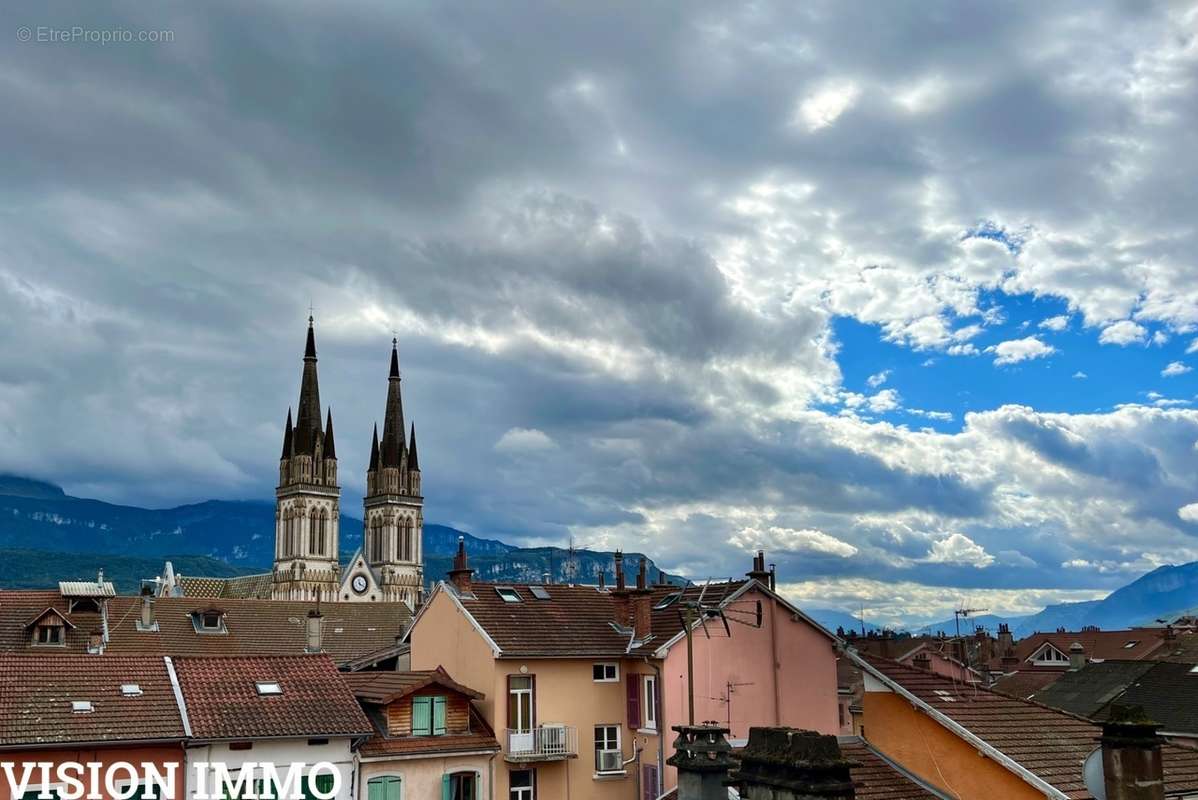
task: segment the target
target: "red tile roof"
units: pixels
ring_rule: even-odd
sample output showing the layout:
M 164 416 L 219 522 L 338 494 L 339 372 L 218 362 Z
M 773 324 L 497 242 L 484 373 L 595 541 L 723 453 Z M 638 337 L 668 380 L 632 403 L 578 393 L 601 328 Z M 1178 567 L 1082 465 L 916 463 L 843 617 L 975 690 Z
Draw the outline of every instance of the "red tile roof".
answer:
M 390 703 L 416 691 L 431 685 L 438 685 L 459 693 L 471 699 L 483 699 L 485 695 L 453 680 L 441 667 L 435 670 L 394 672 L 378 671 L 343 673 L 342 677 L 356 697 L 367 702 L 382 704 Z
M 183 694 L 193 736 L 197 739 L 246 739 L 275 737 L 365 736 L 373 732 L 372 727 L 332 660 L 324 655 L 297 656 L 202 658 L 177 658 L 175 667 Z M 283 692 L 277 695 L 260 695 L 256 686 L 258 682 L 276 682 Z
M 105 651 L 111 654 L 222 655 L 260 655 L 303 654 L 306 647 L 305 621 L 314 604 L 305 602 L 237 599 L 156 598 L 154 606 L 158 632 L 138 630 L 141 598 L 121 596 L 108 600 L 110 640 Z M 89 634 L 103 626 L 100 614 L 84 612 L 68 613 L 68 603 L 57 591 L 0 590 L 0 652 L 75 653 L 86 651 Z M 411 613 L 404 603 L 340 603 L 324 605 L 322 648 L 339 663 L 394 645 L 411 622 Z M 48 608 L 54 608 L 77 626 L 66 630 L 66 647 L 31 647 L 31 634 L 23 625 Z M 213 607 L 224 612 L 227 634 L 197 633 L 190 614 L 195 611 Z
M 1066 657 L 1070 654 L 1070 646 L 1076 642 L 1082 645 L 1087 658 L 1102 660 L 1114 659 L 1125 660 L 1138 660 L 1149 657 L 1164 645 L 1163 629 L 1132 629 L 1134 630 L 1086 631 L 1058 633 L 1035 633 L 1019 641 L 1014 647 L 1015 655 L 1021 663 L 1020 669 L 1034 668 L 1027 661 L 1044 643 L 1049 642 Z M 1063 663 L 1058 667 L 1046 667 L 1050 669 L 1068 669 L 1068 663 Z
M 856 786 L 856 800 L 933 800 L 948 797 L 919 782 L 917 778 L 906 773 L 860 738 L 840 741 L 841 754 L 847 759 L 858 764 L 851 769 L 851 776 Z
M 1071 799 L 1084 800 L 1092 797 L 1082 782 L 1081 763 L 1095 747 L 1102 728 L 1092 722 L 1030 701 L 1018 699 L 974 686 L 966 686 L 947 678 L 886 659 L 866 654 L 857 656 L 876 672 L 908 692 L 921 702 L 971 733 Z M 1163 749 L 1167 788 L 1169 792 L 1198 791 L 1198 752 L 1167 744 Z
M 61 654 L 52 656 L 0 654 L 0 748 L 56 744 L 183 740 L 183 724 L 164 659 L 157 656 L 139 656 L 129 657 Z M 93 711 L 80 713 L 72 710 L 72 701 L 91 701 Z M 136 684 L 141 694 L 127 695 L 122 693 L 122 684 Z

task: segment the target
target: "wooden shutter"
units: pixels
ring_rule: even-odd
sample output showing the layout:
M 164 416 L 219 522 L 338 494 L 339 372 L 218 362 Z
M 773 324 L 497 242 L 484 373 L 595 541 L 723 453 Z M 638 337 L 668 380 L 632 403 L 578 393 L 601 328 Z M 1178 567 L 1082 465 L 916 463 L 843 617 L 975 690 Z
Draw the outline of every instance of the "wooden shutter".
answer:
M 481 784 L 482 780 L 480 771 L 474 771 L 474 789 L 473 800 L 482 800 Z
M 443 775 L 442 786 L 442 792 L 441 794 L 442 800 L 453 800 L 452 791 L 453 793 L 452 780 L 452 776 L 447 774 Z
M 416 736 L 426 736 L 431 734 L 432 728 L 432 705 L 430 697 L 417 697 L 412 699 L 412 734 Z
M 641 689 L 640 674 L 627 673 L 626 687 L 627 691 L 627 706 L 628 724 L 631 729 L 637 729 L 642 725 L 641 708 Z
M 432 698 L 432 731 L 433 735 L 444 735 L 446 732 L 446 708 L 447 698 L 444 696 L 437 696 Z
M 386 800 L 386 792 L 385 779 L 379 778 L 375 778 L 368 781 L 368 785 L 367 800 Z
M 643 796 L 644 800 L 656 800 L 658 795 L 657 792 L 658 770 L 656 765 L 646 764 L 643 769 Z

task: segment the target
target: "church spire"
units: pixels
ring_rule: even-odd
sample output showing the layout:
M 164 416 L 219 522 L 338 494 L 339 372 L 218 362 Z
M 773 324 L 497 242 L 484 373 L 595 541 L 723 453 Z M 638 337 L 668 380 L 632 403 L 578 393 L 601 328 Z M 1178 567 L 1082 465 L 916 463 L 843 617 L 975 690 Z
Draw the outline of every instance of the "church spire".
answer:
M 291 456 L 293 429 L 291 409 L 289 406 L 286 420 L 282 448 L 282 453 L 281 458 L 285 459 Z
M 326 459 L 336 459 L 335 449 L 333 425 L 331 414 L 331 405 L 327 410 L 327 415 L 324 434 L 323 451 L 323 457 Z
M 388 392 L 381 445 L 382 467 L 399 467 L 405 447 L 404 436 L 404 421 L 401 392 L 401 382 L 398 364 L 397 339 L 393 339 Z
M 411 427 L 411 431 L 409 439 L 409 448 L 408 469 L 412 471 L 419 471 L 415 429 L 413 421 Z
M 314 334 L 314 320 L 310 315 L 304 359 L 304 363 L 299 402 L 297 410 L 294 434 L 294 450 L 296 454 L 315 455 L 315 446 L 321 435 L 320 404 L 317 369 L 317 361 Z
M 378 432 L 376 423 L 373 430 L 371 451 L 368 471 L 376 471 L 379 467 L 379 443 Z

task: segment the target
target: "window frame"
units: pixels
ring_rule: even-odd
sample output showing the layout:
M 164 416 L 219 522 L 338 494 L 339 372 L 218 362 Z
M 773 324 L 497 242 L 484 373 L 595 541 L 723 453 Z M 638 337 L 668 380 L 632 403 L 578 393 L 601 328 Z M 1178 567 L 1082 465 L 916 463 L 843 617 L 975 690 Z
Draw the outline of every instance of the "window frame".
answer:
M 592 664 L 592 680 L 596 683 L 618 683 L 620 680 L 620 671 L 618 662 L 596 662 Z M 601 668 L 603 669 L 603 677 L 595 677 L 596 671 Z M 611 677 L 607 677 L 607 669 L 609 666 L 612 671 Z
M 509 787 L 508 794 L 509 800 L 536 800 L 538 794 L 537 789 L 537 770 L 534 768 L 523 768 L 509 771 Z M 518 773 L 527 773 L 529 777 L 529 783 L 527 787 L 522 786 L 518 787 L 511 785 L 511 777 Z
M 508 675 L 508 686 L 507 729 L 523 733 L 529 733 L 537 728 L 536 700 L 536 686 L 535 675 L 529 674 Z M 526 695 L 528 696 L 528 720 L 513 720 L 513 708 L 520 712 L 520 700 L 515 700 L 517 705 L 513 706 L 513 698 L 520 698 Z M 513 683 L 517 679 L 528 680 L 527 688 L 515 689 Z M 527 723 L 527 727 L 518 727 L 512 723 L 522 721 Z M 514 716 L 523 716 L 518 713 Z
M 654 732 L 658 731 L 657 708 L 657 676 L 653 674 L 641 674 L 641 693 L 642 697 L 641 716 L 641 729 Z
M 384 783 L 388 781 L 394 781 L 398 783 L 399 789 L 396 800 L 403 800 L 405 792 L 403 775 L 395 773 L 384 773 L 370 776 L 365 782 L 366 796 L 363 800 L 370 800 L 370 785 L 373 783 Z M 381 800 L 387 800 L 385 790 Z
M 594 761 L 595 773 L 599 775 L 621 774 L 627 771 L 622 766 L 616 770 L 602 770 L 600 760 L 600 753 L 608 753 L 615 752 L 619 754 L 621 762 L 623 761 L 622 752 L 622 728 L 620 724 L 605 723 L 593 725 L 593 741 L 595 757 Z M 606 745 L 612 743 L 607 734 L 614 730 L 614 747 L 600 747 L 600 731 L 605 731 L 602 742 Z
M 456 770 L 445 775 L 449 785 L 449 800 L 454 800 L 455 796 L 460 800 L 474 800 L 481 797 L 481 772 L 473 770 Z M 468 780 L 470 789 L 468 793 L 459 792 L 462 780 Z
M 66 640 L 65 631 L 67 626 L 61 625 L 37 624 L 34 629 L 33 646 L 38 647 L 58 647 L 65 646 Z M 53 639 L 42 639 L 42 632 L 53 632 L 55 635 Z

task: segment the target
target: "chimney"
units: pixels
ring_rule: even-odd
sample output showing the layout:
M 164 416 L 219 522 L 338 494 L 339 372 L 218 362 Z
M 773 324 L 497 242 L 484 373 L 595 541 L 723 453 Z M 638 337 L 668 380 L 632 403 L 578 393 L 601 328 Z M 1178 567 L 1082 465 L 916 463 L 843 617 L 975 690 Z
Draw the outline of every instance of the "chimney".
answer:
M 665 762 L 677 769 L 678 800 L 727 800 L 728 792 L 726 785 L 730 769 L 735 765 L 730 746 L 726 739 L 729 729 L 713 725 L 700 725 L 690 726 L 678 725 L 671 728 L 679 734 L 674 743 L 675 753 Z
M 317 653 L 322 652 L 322 615 L 318 609 L 313 609 L 308 613 L 306 621 L 306 652 L 311 653 Z
M 99 630 L 94 630 L 90 632 L 88 642 L 88 652 L 92 654 L 102 654 L 104 649 L 103 631 Z
M 599 578 L 598 586 L 601 590 L 606 588 L 606 569 L 600 570 L 598 578 Z
M 770 586 L 770 572 L 766 570 L 764 552 L 759 549 L 754 556 L 752 569 L 745 576 L 751 579 L 756 580 L 766 586 Z
M 140 615 L 136 625 L 137 630 L 145 632 L 157 631 L 158 627 L 155 616 L 154 607 L 154 590 L 148 585 L 142 588 L 140 599 Z
M 617 549 L 614 554 L 616 585 L 616 589 L 621 591 L 626 588 L 623 564 L 623 554 L 621 550 Z
M 853 800 L 856 796 L 850 770 L 857 764 L 842 757 L 837 736 L 790 728 L 756 728 L 750 728 L 748 745 L 740 752 L 739 765 L 731 774 L 730 784 L 740 786 L 740 796 L 746 800 L 806 800 L 813 797 L 822 800 Z M 679 800 L 685 800 L 680 793 Z
M 769 586 L 772 591 L 776 591 L 776 564 L 772 563 L 769 566 Z
M 643 555 L 639 562 L 639 568 L 637 578 L 637 591 L 643 591 L 647 589 L 647 560 Z
M 459 596 L 465 596 L 472 595 L 472 580 L 473 570 L 469 566 L 463 536 L 459 536 L 457 551 L 454 558 L 453 567 L 448 573 L 449 581 L 455 588 Z
M 999 653 L 1005 656 L 1007 652 L 1013 649 L 1013 637 L 1007 623 L 1000 623 L 998 627 L 997 645 Z
M 930 657 L 927 652 L 920 652 L 913 658 L 912 663 L 914 667 L 927 671 L 931 671 L 931 662 Z
M 1069 660 L 1070 664 L 1069 671 L 1076 671 L 1085 667 L 1087 660 L 1084 646 L 1078 642 L 1073 642 L 1069 648 Z
M 1161 751 L 1162 738 L 1157 735 L 1158 724 L 1148 719 L 1141 707 L 1116 706 L 1112 706 L 1108 720 L 1102 725 L 1101 749 L 1106 800 L 1165 800 L 1165 787 Z

